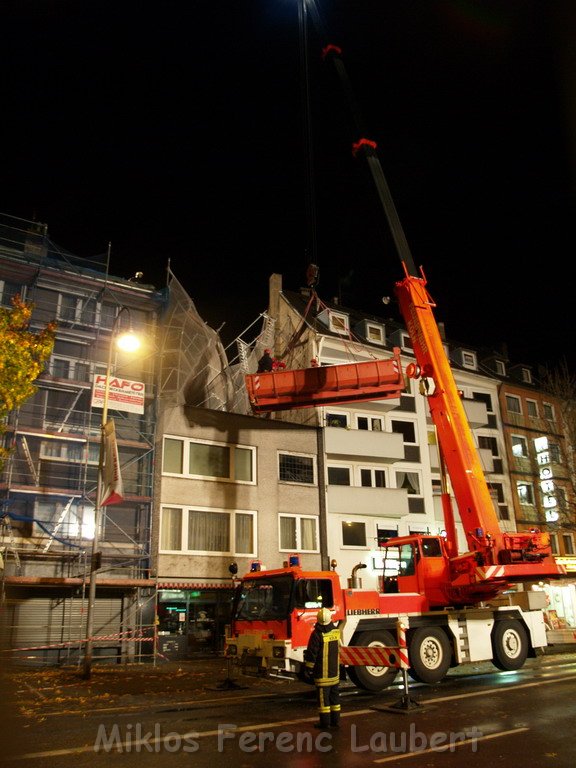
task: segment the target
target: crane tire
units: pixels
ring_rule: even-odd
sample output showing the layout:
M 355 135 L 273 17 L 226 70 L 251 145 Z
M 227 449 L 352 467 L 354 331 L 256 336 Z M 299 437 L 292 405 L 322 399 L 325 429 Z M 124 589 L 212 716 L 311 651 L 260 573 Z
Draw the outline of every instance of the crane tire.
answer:
M 451 665 L 452 651 L 449 639 L 442 629 L 434 626 L 430 627 L 423 626 L 416 629 L 412 634 L 409 640 L 409 660 L 410 666 L 408 673 L 414 680 L 426 684 L 434 684 L 440 682 L 446 675 Z
M 526 630 L 522 623 L 515 619 L 504 619 L 495 623 L 492 634 L 493 663 L 498 669 L 508 671 L 520 669 L 525 663 L 528 653 L 528 638 Z
M 356 687 L 372 692 L 382 691 L 393 683 L 399 670 L 394 667 L 350 666 L 346 668 L 348 676 Z M 397 647 L 396 638 L 388 630 L 379 630 L 377 631 L 365 632 L 356 637 L 351 645 L 355 645 L 367 647 L 372 646 Z

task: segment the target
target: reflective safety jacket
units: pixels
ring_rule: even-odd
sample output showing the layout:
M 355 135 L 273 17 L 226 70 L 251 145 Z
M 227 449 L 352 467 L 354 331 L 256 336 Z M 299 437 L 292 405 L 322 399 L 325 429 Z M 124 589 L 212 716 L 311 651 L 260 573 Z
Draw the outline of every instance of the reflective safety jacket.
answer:
M 339 650 L 340 644 L 340 631 L 331 623 L 324 625 L 317 623 L 310 637 L 304 656 L 306 670 L 312 673 L 316 686 L 332 686 L 338 684 L 340 680 Z

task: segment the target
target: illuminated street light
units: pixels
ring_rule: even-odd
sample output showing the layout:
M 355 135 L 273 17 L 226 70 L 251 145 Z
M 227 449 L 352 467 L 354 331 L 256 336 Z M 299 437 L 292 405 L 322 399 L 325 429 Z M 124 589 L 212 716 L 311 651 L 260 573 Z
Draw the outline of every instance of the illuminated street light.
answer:
M 137 351 L 141 344 L 140 339 L 131 329 L 115 337 L 115 332 L 118 321 L 123 311 L 129 311 L 127 307 L 122 307 L 115 319 L 110 340 L 104 387 L 101 424 L 96 497 L 94 509 L 94 535 L 92 540 L 88 602 L 86 624 L 86 637 L 84 649 L 83 678 L 88 680 L 91 676 L 93 652 L 93 637 L 96 588 L 96 574 L 100 567 L 99 536 L 103 489 L 104 485 L 103 478 L 105 463 L 106 428 L 108 420 L 108 405 L 113 351 L 115 346 L 122 351 L 131 353 Z

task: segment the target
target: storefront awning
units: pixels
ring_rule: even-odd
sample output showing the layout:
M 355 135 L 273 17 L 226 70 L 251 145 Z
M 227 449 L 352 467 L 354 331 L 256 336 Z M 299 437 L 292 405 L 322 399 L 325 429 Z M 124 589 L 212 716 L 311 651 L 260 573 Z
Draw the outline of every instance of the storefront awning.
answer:
M 158 580 L 157 589 L 170 590 L 204 590 L 227 589 L 233 589 L 234 585 L 229 581 L 215 583 L 201 582 L 176 581 Z

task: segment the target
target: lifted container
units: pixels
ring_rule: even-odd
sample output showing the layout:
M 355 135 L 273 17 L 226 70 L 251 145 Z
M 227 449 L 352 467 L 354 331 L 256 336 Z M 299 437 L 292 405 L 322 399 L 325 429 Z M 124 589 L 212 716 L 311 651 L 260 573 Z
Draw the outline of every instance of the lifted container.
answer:
M 394 348 L 393 358 L 386 360 L 373 360 L 364 362 L 262 373 L 249 374 L 245 376 L 247 390 L 252 410 L 256 413 L 353 402 L 398 398 L 405 389 L 405 382 L 401 365 L 399 348 Z

